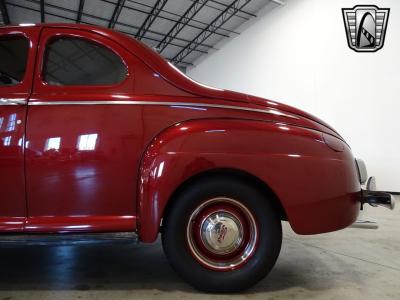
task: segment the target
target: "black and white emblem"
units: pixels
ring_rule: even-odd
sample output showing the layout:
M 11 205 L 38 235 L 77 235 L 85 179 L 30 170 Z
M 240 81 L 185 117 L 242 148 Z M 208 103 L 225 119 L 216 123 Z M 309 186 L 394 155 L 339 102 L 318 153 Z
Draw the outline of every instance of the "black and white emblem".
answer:
M 355 51 L 360 52 L 375 52 L 383 47 L 388 19 L 390 10 L 389 8 L 379 8 L 374 5 L 358 5 L 351 8 L 343 8 L 342 11 L 347 36 L 348 46 Z

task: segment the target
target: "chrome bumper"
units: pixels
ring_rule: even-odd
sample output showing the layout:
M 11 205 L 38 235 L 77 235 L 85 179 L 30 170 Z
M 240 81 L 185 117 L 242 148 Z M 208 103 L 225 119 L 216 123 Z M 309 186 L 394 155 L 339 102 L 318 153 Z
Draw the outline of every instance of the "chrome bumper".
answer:
M 380 206 L 393 210 L 395 206 L 395 199 L 394 195 L 390 192 L 382 191 L 375 191 L 376 187 L 375 178 L 373 177 L 369 177 L 369 178 L 366 185 L 366 189 L 362 190 L 361 203 L 362 206 L 367 203 L 374 207 Z
M 398 193 L 383 191 L 376 191 L 376 182 L 374 177 L 367 177 L 367 173 L 366 169 L 365 164 L 362 160 L 357 159 L 356 162 L 359 178 L 361 184 L 366 184 L 366 188 L 361 190 L 361 196 L 360 200 L 361 204 L 361 210 L 363 209 L 363 205 L 367 203 L 368 204 L 374 207 L 381 206 L 393 210 L 395 207 L 395 194 L 398 195 Z M 378 225 L 376 222 L 367 220 L 358 220 L 348 227 L 350 228 L 373 229 L 377 229 Z M 368 178 L 368 180 L 365 179 Z
M 373 191 L 363 190 L 362 193 L 362 199 L 361 201 L 362 205 L 366 203 L 367 203 L 374 207 L 381 206 L 389 209 L 392 210 L 395 208 L 395 199 L 393 195 L 388 192 L 380 191 Z
M 374 207 L 381 206 L 393 210 L 395 206 L 395 197 L 389 192 L 378 191 L 362 190 L 361 207 L 366 203 Z M 358 220 L 348 227 L 350 228 L 369 229 L 378 229 L 379 226 L 376 222 L 367 220 Z

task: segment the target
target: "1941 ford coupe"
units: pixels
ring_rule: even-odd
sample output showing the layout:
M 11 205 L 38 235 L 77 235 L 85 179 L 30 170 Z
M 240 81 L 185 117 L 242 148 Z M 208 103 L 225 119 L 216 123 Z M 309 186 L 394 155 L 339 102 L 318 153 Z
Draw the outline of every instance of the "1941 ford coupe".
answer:
M 354 223 L 363 204 L 382 205 L 393 208 L 393 198 L 390 193 L 374 191 L 372 178 L 365 190 L 361 186 L 368 180 L 364 162 L 354 158 L 348 145 L 334 129 L 316 117 L 287 105 L 249 95 L 213 88 L 194 82 L 145 45 L 123 34 L 95 26 L 57 24 L 0 27 L 0 243 L 45 243 L 56 240 L 63 241 L 138 239 L 146 244 L 155 241 L 161 232 L 164 250 L 174 269 L 196 288 L 207 291 L 230 292 L 248 288 L 263 278 L 272 268 L 279 254 L 282 240 L 281 220 L 287 220 L 297 234 L 316 234 L 342 229 Z

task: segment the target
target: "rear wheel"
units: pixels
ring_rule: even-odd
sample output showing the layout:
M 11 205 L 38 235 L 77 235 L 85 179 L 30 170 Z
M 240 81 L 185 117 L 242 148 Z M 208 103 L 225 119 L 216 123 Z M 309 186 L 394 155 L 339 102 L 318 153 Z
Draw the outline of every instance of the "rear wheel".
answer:
M 279 215 L 274 211 L 273 207 L 257 189 L 239 180 L 224 178 L 213 178 L 195 183 L 180 193 L 168 210 L 163 222 L 162 238 L 164 250 L 170 262 L 176 271 L 193 286 L 201 290 L 211 292 L 234 292 L 249 288 L 267 275 L 274 265 L 279 254 L 282 240 L 282 231 Z

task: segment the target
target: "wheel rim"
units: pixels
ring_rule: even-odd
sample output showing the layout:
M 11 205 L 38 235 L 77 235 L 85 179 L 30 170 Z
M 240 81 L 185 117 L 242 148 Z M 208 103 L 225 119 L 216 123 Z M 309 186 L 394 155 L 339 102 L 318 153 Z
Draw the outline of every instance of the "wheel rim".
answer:
M 198 262 L 207 268 L 218 271 L 227 271 L 237 269 L 244 265 L 254 253 L 257 247 L 258 237 L 258 230 L 256 221 L 250 210 L 238 201 L 230 198 L 218 197 L 206 201 L 197 207 L 190 216 L 187 225 L 186 234 L 189 251 Z

